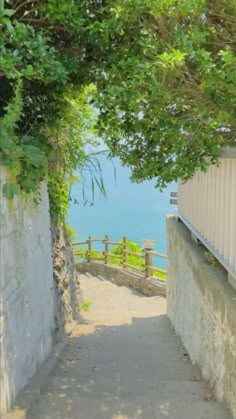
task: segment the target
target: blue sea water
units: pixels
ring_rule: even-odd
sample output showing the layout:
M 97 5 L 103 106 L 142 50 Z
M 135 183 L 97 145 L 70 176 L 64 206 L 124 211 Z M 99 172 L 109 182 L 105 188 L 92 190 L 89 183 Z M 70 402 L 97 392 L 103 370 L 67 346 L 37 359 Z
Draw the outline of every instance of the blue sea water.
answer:
M 83 187 L 81 183 L 76 184 L 73 189 L 68 221 L 76 231 L 78 240 L 83 241 L 87 239 L 89 235 L 96 238 L 103 238 L 107 233 L 111 240 L 118 241 L 125 235 L 131 240 L 137 242 L 141 245 L 143 239 L 151 239 L 155 240 L 156 250 L 162 253 L 166 253 L 166 226 L 165 222 L 166 214 L 175 212 L 175 207 L 170 204 L 170 191 L 176 191 L 176 184 L 172 183 L 162 192 L 155 188 L 155 181 L 147 181 L 137 184 L 130 181 L 130 171 L 127 167 L 122 167 L 118 159 L 114 160 L 116 177 L 114 171 L 114 167 L 110 160 L 103 158 L 101 162 L 105 187 L 108 199 L 101 196 L 96 188 L 94 205 L 90 206 L 92 193 L 89 177 L 84 188 L 85 192 L 85 199 L 89 200 L 84 206 Z M 156 263 L 160 266 L 165 267 L 165 260 L 160 260 Z

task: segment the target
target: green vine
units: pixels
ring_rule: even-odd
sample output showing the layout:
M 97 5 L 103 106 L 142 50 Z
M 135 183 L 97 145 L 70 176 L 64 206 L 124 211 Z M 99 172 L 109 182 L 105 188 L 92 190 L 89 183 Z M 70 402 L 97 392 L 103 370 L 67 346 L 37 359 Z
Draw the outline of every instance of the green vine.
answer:
M 92 191 L 95 181 L 101 192 L 105 195 L 105 189 L 103 184 L 101 168 L 97 156 L 85 149 L 89 145 L 94 148 L 99 142 L 90 136 L 95 133 L 96 113 L 89 104 L 89 97 L 95 89 L 93 85 L 87 86 L 80 92 L 72 93 L 67 91 L 63 100 L 64 104 L 64 113 L 60 120 L 51 125 L 42 128 L 38 134 L 21 136 L 19 128 L 21 121 L 22 110 L 24 106 L 22 81 L 18 80 L 16 84 L 13 97 L 5 109 L 5 114 L 0 120 L 1 135 L 0 140 L 0 164 L 8 168 L 9 177 L 3 188 L 3 194 L 10 200 L 20 193 L 33 194 L 34 200 L 38 202 L 41 181 L 47 179 L 51 213 L 58 223 L 63 221 L 68 212 L 71 184 L 78 181 L 79 176 L 74 175 L 75 170 L 79 171 L 82 178 L 86 168 L 92 180 Z
M 21 116 L 23 107 L 22 92 L 22 80 L 18 79 L 15 87 L 14 96 L 6 107 L 4 116 L 0 120 L 1 143 L 0 156 L 0 164 L 6 166 L 10 175 L 8 180 L 3 187 L 3 192 L 6 197 L 11 200 L 16 195 L 23 191 L 27 193 L 35 192 L 39 192 L 39 187 L 40 183 L 45 177 L 47 173 L 47 155 L 50 149 L 46 139 L 41 135 L 35 136 L 26 135 L 22 136 L 18 135 L 18 126 Z

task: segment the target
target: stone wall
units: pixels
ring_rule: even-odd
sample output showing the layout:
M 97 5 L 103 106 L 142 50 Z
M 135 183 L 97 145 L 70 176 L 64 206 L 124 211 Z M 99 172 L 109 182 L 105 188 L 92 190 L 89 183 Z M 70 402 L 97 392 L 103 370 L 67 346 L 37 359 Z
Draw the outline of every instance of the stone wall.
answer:
M 168 217 L 167 222 L 168 246 L 168 267 L 167 298 L 168 314 L 177 334 L 181 336 L 183 343 L 190 355 L 193 362 L 198 364 L 205 379 L 209 381 L 219 401 L 225 399 L 233 414 L 236 419 L 236 292 L 227 280 L 227 272 L 210 264 L 204 253 L 205 248 L 196 244 L 191 238 L 190 231 L 173 217 Z
M 78 317 L 79 311 L 80 290 L 79 287 L 79 277 L 75 267 L 74 254 L 70 243 L 67 236 L 65 228 L 62 226 L 56 226 L 52 221 L 51 225 L 52 239 L 53 267 L 53 274 L 55 283 L 56 301 L 56 321 L 59 334 L 66 332 L 67 334 L 71 332 Z
M 0 310 L 0 345 L 1 353 L 0 364 L 1 368 L 0 377 L 0 390 L 1 395 L 0 414 L 6 412 L 17 394 L 26 384 L 49 354 L 53 346 L 55 329 L 55 298 L 53 278 L 53 270 L 51 252 L 51 239 L 48 197 L 46 185 L 42 185 L 40 205 L 36 206 L 31 200 L 26 201 L 21 198 L 14 199 L 13 205 L 2 196 L 2 186 L 7 176 L 5 170 L 0 168 L 0 262 L 1 267 L 0 276 L 1 281 L 0 286 L 1 305 Z
M 131 271 L 128 271 L 116 266 L 106 265 L 104 263 L 91 261 L 93 262 L 86 262 L 78 263 L 77 266 L 78 273 L 89 273 L 94 276 L 101 276 L 114 282 L 118 285 L 123 286 L 129 286 L 136 289 L 142 293 L 146 296 L 150 296 L 161 295 L 165 296 L 166 292 L 166 287 L 164 282 L 157 280 L 147 279 Z

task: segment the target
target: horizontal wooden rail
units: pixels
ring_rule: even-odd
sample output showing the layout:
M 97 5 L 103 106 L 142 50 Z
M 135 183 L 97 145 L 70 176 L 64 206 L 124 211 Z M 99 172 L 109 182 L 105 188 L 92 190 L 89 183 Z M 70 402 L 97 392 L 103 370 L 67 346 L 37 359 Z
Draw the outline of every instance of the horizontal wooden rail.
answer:
M 118 247 L 118 245 L 122 246 L 124 244 L 122 242 L 108 241 L 104 240 L 104 244 L 106 242 L 110 245 L 117 245 Z
M 127 254 L 133 255 L 138 257 L 142 257 L 143 259 L 143 255 L 139 253 L 125 249 L 124 252 Z
M 104 242 L 105 240 L 106 239 L 92 238 L 89 240 L 88 238 L 88 241 L 95 242 Z
M 78 242 L 72 243 L 72 246 L 87 244 L 89 243 L 87 242 L 103 242 L 106 240 L 104 239 L 93 239 L 89 240 L 89 239 L 87 240 L 82 242 Z
M 154 266 L 151 267 L 152 271 L 154 271 L 166 274 L 166 270 L 164 270 L 160 268 L 158 268 Z
M 146 249 L 142 249 L 142 254 L 128 249 L 127 246 L 127 239 L 124 235 L 123 240 L 118 242 L 110 240 L 108 234 L 102 239 L 94 239 L 90 235 L 86 241 L 73 243 L 73 246 L 86 245 L 89 247 L 83 250 L 83 252 L 79 252 L 78 249 L 74 249 L 75 256 L 79 256 L 83 257 L 89 261 L 96 260 L 104 263 L 114 265 L 111 260 L 118 259 L 121 261 L 120 265 L 122 265 L 123 269 L 128 269 L 145 276 L 147 278 L 151 277 L 154 271 L 155 272 L 163 274 L 166 274 L 166 270 L 157 267 L 153 265 L 152 260 L 152 256 L 163 258 L 167 256 L 154 250 Z M 109 246 L 121 246 L 121 251 L 120 249 L 121 254 L 116 254 L 109 252 Z M 95 242 L 101 242 L 104 246 L 104 250 L 95 250 L 91 244 Z M 143 265 L 139 267 L 131 263 L 134 261 L 129 259 L 129 256 L 134 256 L 134 260 Z M 99 253 L 102 256 L 98 256 Z
M 74 247 L 78 245 L 81 245 L 88 244 L 88 241 L 83 241 L 85 242 L 78 242 L 72 243 L 73 248 Z
M 144 271 L 144 269 L 140 268 L 140 269 L 136 267 L 133 266 L 133 265 L 126 263 L 125 262 L 125 267 L 127 267 L 140 273 L 143 273 Z
M 108 257 L 112 257 L 120 259 L 124 258 L 123 257 L 122 255 L 117 255 L 109 253 L 107 255 Z
M 161 258 L 165 258 L 166 260 L 167 256 L 164 254 L 162 254 L 158 252 L 150 250 L 149 253 L 153 255 L 154 256 L 160 257 Z

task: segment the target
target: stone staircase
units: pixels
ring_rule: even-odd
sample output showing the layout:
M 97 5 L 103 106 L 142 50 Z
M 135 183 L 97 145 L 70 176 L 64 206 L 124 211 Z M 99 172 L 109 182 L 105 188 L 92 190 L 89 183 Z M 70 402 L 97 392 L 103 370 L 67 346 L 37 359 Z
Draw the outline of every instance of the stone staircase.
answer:
M 83 300 L 91 303 L 88 311 L 82 311 L 81 322 L 75 329 L 56 366 L 46 381 L 39 397 L 28 409 L 28 419 L 139 419 L 230 419 L 230 415 L 224 405 L 215 401 L 213 393 L 202 379 L 198 368 L 192 364 L 179 339 L 174 333 L 166 314 L 166 301 L 164 297 L 145 297 L 134 290 L 126 287 L 119 287 L 110 281 L 84 274 L 80 278 Z

